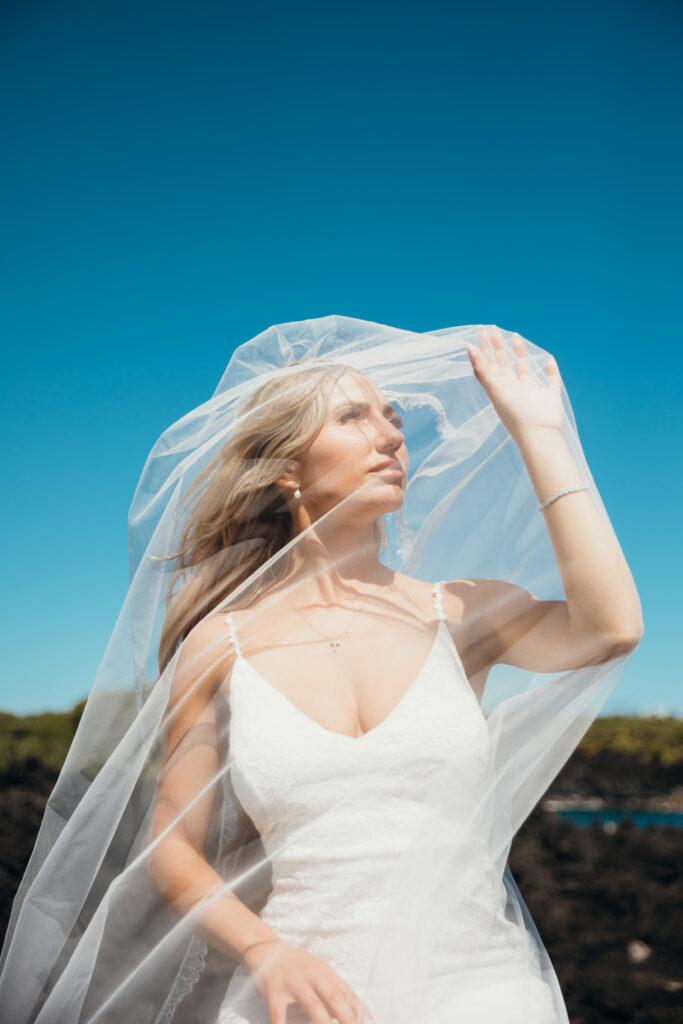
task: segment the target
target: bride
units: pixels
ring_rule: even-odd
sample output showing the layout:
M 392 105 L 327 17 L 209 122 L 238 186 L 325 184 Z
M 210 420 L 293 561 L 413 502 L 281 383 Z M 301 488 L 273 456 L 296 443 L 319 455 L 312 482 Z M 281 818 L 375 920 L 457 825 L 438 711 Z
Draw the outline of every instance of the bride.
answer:
M 400 415 L 371 380 L 356 370 L 310 372 L 288 378 L 265 408 L 257 393 L 258 418 L 252 417 L 228 456 L 244 467 L 267 438 L 269 458 L 288 466 L 267 488 L 277 488 L 286 505 L 291 537 L 302 537 L 281 580 L 237 611 L 203 617 L 186 639 L 174 682 L 174 702 L 184 705 L 169 733 L 169 758 L 221 687 L 228 692 L 239 664 L 239 690 L 232 705 L 233 784 L 261 831 L 268 834 L 269 858 L 278 878 L 264 912 L 255 916 L 228 893 L 211 908 L 201 926 L 203 937 L 242 963 L 226 995 L 219 1021 L 284 1024 L 287 1006 L 296 1005 L 318 1024 L 350 1024 L 371 1011 L 358 996 L 367 966 L 361 932 L 372 930 L 375 895 L 415 816 L 414 808 L 403 815 L 399 801 L 427 799 L 423 778 L 444 734 L 449 740 L 442 756 L 456 788 L 478 781 L 487 735 L 470 695 L 480 702 L 491 666 L 501 662 L 544 673 L 598 663 L 636 645 L 641 630 L 638 598 L 626 564 L 608 538 L 562 437 L 559 377 L 551 359 L 547 389 L 530 384 L 522 341 L 515 346 L 516 374 L 497 330 L 480 332 L 481 348 L 470 352 L 473 370 L 520 449 L 544 513 L 568 599 L 543 601 L 514 584 L 492 579 L 455 579 L 436 587 L 383 566 L 378 556 L 376 523 L 402 505 L 410 463 Z M 421 1011 L 421 1021 L 555 1021 L 550 992 L 517 949 L 524 935 L 497 910 L 494 930 L 465 936 L 470 961 L 474 945 L 480 962 L 466 972 L 452 926 L 451 986 L 440 980 L 440 1002 Z M 191 835 L 177 836 L 169 825 L 187 798 L 187 773 L 181 760 L 159 788 L 154 831 L 165 836 L 154 856 L 157 881 L 182 914 L 221 881 L 202 856 L 207 818 L 199 815 Z M 212 529 L 230 536 L 243 489 L 236 480 L 232 490 L 217 482 L 205 508 L 215 514 Z M 290 834 L 294 815 L 299 828 L 326 800 L 326 769 L 332 758 L 341 776 L 334 779 L 334 796 L 347 787 L 350 797 L 302 835 Z M 400 722 L 396 717 L 428 664 L 436 685 L 423 687 Z M 194 773 L 194 785 L 201 791 L 216 774 L 216 761 L 207 755 L 203 773 Z M 438 658 L 432 658 L 433 616 L 446 625 Z M 387 786 L 386 759 L 393 756 L 402 773 L 399 786 Z M 165 636 L 168 647 L 176 616 L 188 608 L 181 590 Z M 207 542 L 207 524 L 196 521 L 191 528 Z M 462 750 L 453 752 L 452 741 L 461 732 Z M 311 806 L 301 808 L 303 786 Z
M 497 329 L 452 328 L 422 336 L 339 316 L 274 327 L 237 350 L 213 398 L 162 435 L 146 465 L 131 508 L 131 590 L 55 791 L 15 905 L 3 954 L 0 991 L 11 1022 L 188 1021 L 216 1024 L 454 1024 L 568 1024 L 567 1013 L 552 964 L 506 863 L 512 837 L 585 732 L 643 634 L 641 610 L 631 574 L 589 475 L 553 356 Z

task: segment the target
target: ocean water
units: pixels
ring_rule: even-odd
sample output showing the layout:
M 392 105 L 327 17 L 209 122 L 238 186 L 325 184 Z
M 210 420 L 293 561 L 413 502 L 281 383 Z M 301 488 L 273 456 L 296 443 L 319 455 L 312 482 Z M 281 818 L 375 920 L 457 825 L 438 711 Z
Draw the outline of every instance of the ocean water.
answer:
M 647 811 L 610 809 L 605 807 L 597 809 L 593 808 L 577 808 L 552 810 L 553 814 L 562 819 L 571 821 L 580 826 L 587 826 L 594 822 L 604 825 L 617 826 L 626 819 L 630 819 L 637 828 L 647 828 L 651 826 L 661 826 L 679 828 L 683 828 L 683 811 Z

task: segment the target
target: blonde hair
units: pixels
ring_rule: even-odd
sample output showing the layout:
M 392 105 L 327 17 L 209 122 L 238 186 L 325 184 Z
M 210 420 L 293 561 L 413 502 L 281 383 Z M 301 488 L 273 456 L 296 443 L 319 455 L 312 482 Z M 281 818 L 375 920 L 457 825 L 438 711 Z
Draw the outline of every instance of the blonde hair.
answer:
M 305 453 L 324 425 L 332 389 L 339 378 L 351 368 L 307 358 L 288 364 L 303 366 L 300 371 L 272 378 L 253 392 L 238 414 L 231 438 L 191 485 L 177 509 L 205 484 L 181 531 L 179 550 L 168 558 L 177 560 L 166 595 L 167 606 L 159 646 L 159 668 L 162 673 L 178 647 L 195 626 L 292 538 L 292 518 L 287 501 L 275 480 L 283 474 L 294 459 Z M 286 574 L 290 559 L 286 554 L 260 576 L 250 596 L 251 600 Z M 373 524 L 378 553 L 387 542 L 387 530 L 381 516 Z M 184 576 L 179 589 L 172 593 Z

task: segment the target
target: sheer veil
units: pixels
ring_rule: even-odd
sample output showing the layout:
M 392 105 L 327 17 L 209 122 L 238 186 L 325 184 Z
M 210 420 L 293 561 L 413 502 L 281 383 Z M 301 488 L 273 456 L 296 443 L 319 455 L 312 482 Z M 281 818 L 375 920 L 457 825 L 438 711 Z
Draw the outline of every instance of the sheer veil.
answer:
M 475 626 L 457 622 L 470 590 L 504 581 L 503 601 L 527 592 L 544 602 L 563 602 L 566 594 L 546 522 L 521 453 L 472 370 L 465 346 L 479 340 L 476 324 L 418 333 L 339 315 L 272 326 L 236 349 L 212 397 L 163 431 L 144 465 L 129 513 L 130 584 L 69 753 L 48 803 L 33 854 L 16 897 L 0 963 L 0 999 L 7 1024 L 92 1024 L 106 1021 L 177 1022 L 256 1021 L 250 977 L 223 927 L 258 942 L 253 917 L 269 906 L 274 929 L 293 945 L 308 946 L 346 980 L 378 1024 L 437 1024 L 426 1010 L 462 993 L 476 1001 L 485 986 L 477 943 L 498 934 L 500 917 L 515 929 L 514 966 L 503 955 L 486 963 L 496 979 L 525 971 L 546 986 L 555 1021 L 568 1021 L 555 972 L 506 862 L 513 837 L 579 742 L 620 677 L 634 647 L 596 650 L 578 640 L 570 660 L 497 659 L 485 680 L 476 674 L 497 642 L 493 617 L 482 613 Z M 562 387 L 562 434 L 611 542 L 617 540 L 583 454 L 568 396 Z M 350 374 L 357 387 L 340 429 L 349 449 L 314 448 L 334 391 Z M 409 459 L 402 487 L 391 469 L 367 472 L 378 459 L 372 398 L 379 395 L 390 404 L 382 454 L 394 460 L 399 430 Z M 546 385 L 548 352 L 525 340 L 532 381 Z M 309 525 L 292 537 L 292 502 L 316 510 Z M 370 531 L 357 528 L 370 508 L 376 512 Z M 340 498 L 340 471 L 352 482 Z M 363 466 L 352 464 L 352 452 L 365 452 Z M 512 333 L 500 332 L 509 351 Z

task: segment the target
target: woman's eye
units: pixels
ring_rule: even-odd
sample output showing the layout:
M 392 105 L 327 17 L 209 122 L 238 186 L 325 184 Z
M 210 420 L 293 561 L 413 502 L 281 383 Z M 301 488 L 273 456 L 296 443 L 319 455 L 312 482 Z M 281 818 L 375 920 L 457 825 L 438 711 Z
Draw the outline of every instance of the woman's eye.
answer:
M 361 413 L 361 409 L 354 408 L 343 414 L 340 418 L 340 422 L 344 422 L 348 419 L 358 417 Z
M 360 417 L 363 413 L 362 409 L 358 408 L 352 408 L 340 416 L 339 422 L 343 423 L 350 419 Z M 394 414 L 388 418 L 397 429 L 399 429 L 404 426 L 404 422 L 402 418 L 399 414 Z

